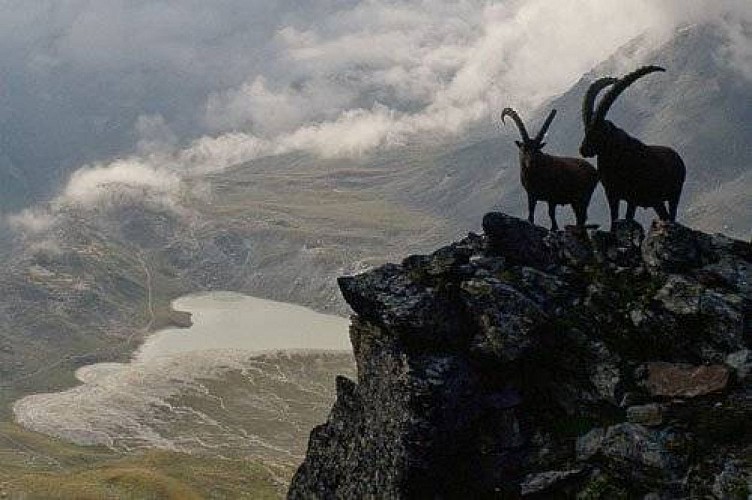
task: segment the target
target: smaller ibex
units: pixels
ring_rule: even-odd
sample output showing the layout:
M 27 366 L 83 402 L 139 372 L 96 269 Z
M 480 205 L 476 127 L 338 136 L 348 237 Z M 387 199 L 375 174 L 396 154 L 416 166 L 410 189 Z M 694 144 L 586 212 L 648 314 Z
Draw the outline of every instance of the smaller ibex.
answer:
M 519 115 L 511 108 L 505 108 L 500 116 L 503 123 L 506 116 L 511 117 L 518 127 L 522 141 L 514 141 L 518 147 L 521 171 L 520 176 L 521 182 L 527 193 L 528 201 L 528 221 L 534 224 L 534 215 L 537 201 L 548 201 L 548 210 L 551 221 L 551 230 L 557 230 L 556 211 L 557 205 L 572 205 L 578 226 L 585 226 L 587 219 L 587 210 L 593 192 L 598 182 L 597 170 L 589 163 L 583 159 L 554 156 L 543 153 L 542 148 L 546 145 L 542 141 L 556 114 L 556 109 L 551 111 L 537 135 L 531 140 Z

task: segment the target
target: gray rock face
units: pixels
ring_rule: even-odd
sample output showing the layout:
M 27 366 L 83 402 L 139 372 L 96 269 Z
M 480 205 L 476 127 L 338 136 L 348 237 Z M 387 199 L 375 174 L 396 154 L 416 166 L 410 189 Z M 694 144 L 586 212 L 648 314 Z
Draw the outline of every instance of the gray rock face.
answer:
M 500 213 L 484 217 L 485 236 L 471 235 L 428 256 L 416 256 L 338 281 L 344 296 L 355 312 L 350 334 L 358 368 L 358 383 L 342 378 L 337 380 L 338 398 L 327 422 L 312 431 L 307 457 L 294 477 L 289 498 L 432 498 L 458 496 L 524 498 L 682 498 L 712 495 L 747 482 L 752 461 L 752 396 L 746 384 L 752 335 L 752 292 L 749 286 L 752 251 L 749 244 L 693 231 L 677 224 L 655 223 L 646 235 L 638 225 L 620 221 L 614 233 L 568 229 L 553 233 Z

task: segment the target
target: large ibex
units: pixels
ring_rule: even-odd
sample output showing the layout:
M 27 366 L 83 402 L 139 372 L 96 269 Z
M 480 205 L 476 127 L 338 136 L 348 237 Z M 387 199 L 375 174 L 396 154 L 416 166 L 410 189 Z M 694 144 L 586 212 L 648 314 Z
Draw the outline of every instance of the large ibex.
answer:
M 518 127 L 522 141 L 514 141 L 518 147 L 521 171 L 520 176 L 521 182 L 527 193 L 528 203 L 528 220 L 533 224 L 535 208 L 538 201 L 547 201 L 552 230 L 558 229 L 556 218 L 556 205 L 571 205 L 575 213 L 577 226 L 585 226 L 587 219 L 587 211 L 590 200 L 598 181 L 597 171 L 591 164 L 583 159 L 554 156 L 543 153 L 542 149 L 545 145 L 543 139 L 556 114 L 556 110 L 551 111 L 535 138 L 531 139 L 519 115 L 511 108 L 505 108 L 500 116 L 503 123 L 506 116 L 511 117 Z
M 605 190 L 610 210 L 611 227 L 618 218 L 620 201 L 625 200 L 627 204 L 626 219 L 633 220 L 637 207 L 652 207 L 661 219 L 675 221 L 680 197 L 686 174 L 685 165 L 679 154 L 669 147 L 646 145 L 605 119 L 608 111 L 619 95 L 630 85 L 640 78 L 650 73 L 665 70 L 657 66 L 645 66 L 618 79 L 602 78 L 593 83 L 584 97 L 582 113 L 585 135 L 580 147 L 580 153 L 585 157 L 597 156 L 598 173 Z M 595 100 L 599 92 L 609 85 L 613 85 L 604 95 L 597 108 L 593 111 Z M 668 211 L 664 203 L 668 202 Z

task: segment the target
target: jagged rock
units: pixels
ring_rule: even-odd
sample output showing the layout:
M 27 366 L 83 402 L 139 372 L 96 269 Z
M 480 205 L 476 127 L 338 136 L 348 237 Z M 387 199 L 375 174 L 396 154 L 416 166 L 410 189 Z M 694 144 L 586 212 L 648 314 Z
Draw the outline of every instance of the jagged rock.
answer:
M 645 239 L 645 233 L 644 229 L 640 224 L 633 220 L 625 220 L 616 220 L 614 224 L 614 230 L 610 233 L 616 238 L 616 246 L 619 250 L 632 252 L 640 249 Z
M 594 456 L 600 449 L 605 435 L 605 429 L 598 427 L 592 429 L 588 432 L 577 439 L 576 444 L 576 456 L 578 460 L 587 460 Z
M 650 269 L 677 273 L 686 272 L 700 267 L 709 260 L 711 251 L 711 237 L 675 223 L 664 221 L 654 221 L 646 238 L 643 245 L 643 259 Z
M 590 351 L 593 356 L 593 360 L 590 371 L 590 380 L 600 398 L 610 403 L 615 405 L 620 396 L 620 392 L 622 387 L 622 375 L 619 366 L 620 358 L 613 353 L 608 348 L 603 342 L 595 341 L 591 341 L 590 346 Z
M 478 326 L 477 333 L 472 341 L 471 350 L 481 354 L 494 356 L 506 361 L 518 359 L 540 344 L 537 332 L 542 329 L 549 323 L 549 319 L 541 307 L 533 300 L 521 293 L 513 287 L 492 279 L 470 280 L 462 283 L 462 300 L 471 317 L 476 318 Z
M 655 294 L 655 300 L 662 304 L 666 309 L 673 313 L 681 315 L 697 314 L 700 310 L 700 302 L 703 290 L 703 287 L 684 278 L 678 275 L 670 275 L 663 287 Z
M 652 395 L 663 397 L 680 397 L 691 398 L 710 394 L 724 390 L 728 384 L 730 372 L 728 368 L 723 365 L 695 366 L 686 364 L 659 362 L 651 362 L 645 364 L 647 375 L 645 382 L 646 387 Z
M 603 399 L 615 405 L 619 395 L 619 391 L 622 380 L 621 377 L 621 371 L 617 365 L 610 363 L 595 364 L 591 377 L 591 381 L 595 388 L 598 395 Z
M 663 474 L 676 477 L 683 468 L 687 458 L 682 452 L 685 445 L 683 435 L 670 429 L 666 430 L 649 429 L 639 424 L 621 423 L 604 429 L 594 429 L 577 441 L 577 457 L 581 460 L 605 459 L 620 474 L 626 477 L 637 478 L 650 474 Z
M 595 232 L 592 237 L 596 254 L 601 263 L 607 262 L 622 267 L 636 267 L 642 263 L 641 248 L 643 242 L 645 238 L 645 234 L 644 230 L 640 224 L 634 221 L 624 220 L 617 220 L 614 224 L 614 232 Z
M 661 321 L 667 327 L 673 322 L 677 330 L 690 329 L 689 333 L 694 340 L 691 345 L 698 359 L 704 362 L 722 363 L 726 352 L 742 349 L 745 345 L 745 332 L 749 331 L 749 304 L 738 294 L 709 289 L 687 276 L 671 274 L 653 298 L 665 310 L 672 313 L 673 317 L 667 317 L 659 312 L 651 319 Z M 635 324 L 651 318 L 646 310 L 633 311 L 631 318 Z
M 374 322 L 402 335 L 415 344 L 453 344 L 465 340 L 456 334 L 460 330 L 457 324 L 456 303 L 445 297 L 439 296 L 434 288 L 415 281 L 405 272 L 403 267 L 391 265 L 372 272 L 350 277 L 341 277 L 338 281 L 344 297 L 361 317 Z
M 752 493 L 752 474 L 745 470 L 745 464 L 739 460 L 730 459 L 725 461 L 722 471 L 715 476 L 712 491 L 716 498 L 723 499 L 747 499 Z
M 530 498 L 534 496 L 543 498 L 548 494 L 554 491 L 559 491 L 574 479 L 581 477 L 583 473 L 583 469 L 570 469 L 572 470 L 554 471 L 549 471 L 541 473 L 536 473 L 527 475 L 521 484 L 521 493 L 523 497 Z
M 654 403 L 649 404 L 627 407 L 626 416 L 629 422 L 646 426 L 656 426 L 663 423 L 663 417 L 664 409 L 662 405 Z
M 357 385 L 341 377 L 337 381 L 337 399 L 327 422 L 312 431 L 306 460 L 296 474 L 289 498 L 346 498 L 415 496 L 411 492 L 450 491 L 453 479 L 443 474 L 452 457 L 471 454 L 476 444 L 469 436 L 470 423 L 476 423 L 479 415 L 488 410 L 473 396 L 480 392 L 478 380 L 465 359 L 445 354 L 406 354 L 397 338 L 386 335 L 381 326 L 354 319 L 352 339 L 358 367 L 359 381 Z M 493 412 L 495 423 L 512 448 L 519 446 L 519 437 L 514 437 L 516 422 L 507 409 L 500 411 L 511 418 L 499 419 L 499 412 Z M 455 471 L 462 475 L 462 466 L 455 466 Z
M 734 368 L 737 378 L 741 381 L 746 380 L 751 373 L 752 375 L 752 351 L 749 349 L 743 349 L 729 354 L 726 358 L 726 364 Z
M 562 231 L 551 232 L 545 237 L 546 245 L 550 247 L 557 261 L 566 263 L 567 265 L 580 268 L 592 262 L 595 257 L 594 249 L 587 231 L 576 226 L 568 226 Z
M 516 407 L 520 405 L 522 401 L 522 397 L 516 389 L 512 388 L 506 388 L 497 392 L 493 392 L 486 397 L 486 400 L 489 407 L 496 409 L 507 409 Z
M 619 404 L 620 408 L 626 408 L 630 406 L 639 405 L 646 402 L 646 397 L 644 394 L 636 392 L 625 392 Z
M 523 220 L 500 213 L 490 213 L 484 216 L 482 225 L 487 238 L 489 251 L 495 254 L 503 256 L 511 262 L 524 265 L 529 265 L 534 267 L 545 268 L 553 262 L 552 249 L 546 244 L 545 239 L 548 234 L 547 230 Z
M 313 430 L 307 455 L 291 484 L 289 498 L 429 497 L 574 498 L 641 498 L 652 493 L 663 499 L 712 496 L 716 478 L 730 453 L 752 457 L 752 402 L 747 383 L 731 383 L 732 367 L 741 382 L 748 376 L 752 335 L 752 249 L 749 244 L 694 231 L 674 223 L 656 222 L 646 236 L 635 222 L 617 221 L 614 233 L 571 228 L 555 233 L 503 214 L 488 214 L 483 221 L 485 236 L 472 235 L 428 255 L 409 256 L 400 265 L 392 264 L 338 280 L 343 294 L 355 313 L 350 335 L 358 369 L 358 381 L 338 380 L 338 397 L 327 422 Z M 749 475 L 749 463 L 737 467 Z

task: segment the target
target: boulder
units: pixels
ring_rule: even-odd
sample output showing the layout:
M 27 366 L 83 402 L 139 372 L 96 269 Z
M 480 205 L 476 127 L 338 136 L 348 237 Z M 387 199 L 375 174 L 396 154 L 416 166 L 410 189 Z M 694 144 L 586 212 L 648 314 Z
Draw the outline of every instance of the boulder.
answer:
M 545 239 L 549 231 L 526 221 L 500 213 L 489 213 L 484 216 L 482 224 L 485 234 L 488 239 L 488 250 L 491 254 L 504 256 L 509 262 L 541 268 L 549 267 L 555 260 L 551 249 L 546 243 Z

